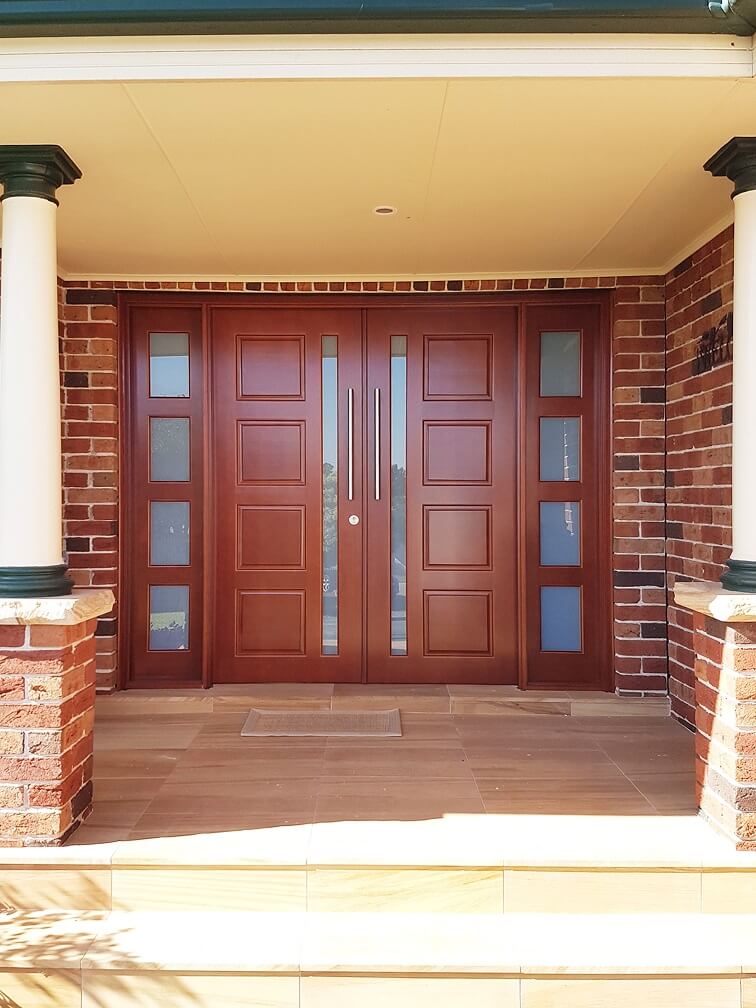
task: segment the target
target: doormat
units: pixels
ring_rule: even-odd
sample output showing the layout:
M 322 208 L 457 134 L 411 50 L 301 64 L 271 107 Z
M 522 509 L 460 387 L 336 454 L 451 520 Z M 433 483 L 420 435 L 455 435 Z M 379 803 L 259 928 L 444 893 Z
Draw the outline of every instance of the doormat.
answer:
M 399 709 L 362 711 L 356 710 L 295 710 L 252 709 L 241 731 L 241 737 L 377 737 L 393 738 L 402 736 L 401 722 Z

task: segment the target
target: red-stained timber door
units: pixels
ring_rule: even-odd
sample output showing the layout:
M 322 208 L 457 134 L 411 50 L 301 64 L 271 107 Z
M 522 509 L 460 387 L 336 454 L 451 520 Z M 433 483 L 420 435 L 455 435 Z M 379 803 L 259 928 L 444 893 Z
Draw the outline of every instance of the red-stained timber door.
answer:
M 362 515 L 362 488 L 356 475 L 362 471 L 362 317 L 359 310 L 324 310 L 216 308 L 210 317 L 214 396 L 213 446 L 215 495 L 216 579 L 213 660 L 213 680 L 220 683 L 266 681 L 315 682 L 360 682 L 362 677 L 363 563 L 363 526 L 349 523 L 349 514 Z
M 369 681 L 416 683 L 517 683 L 517 562 L 517 308 L 375 309 L 368 316 L 369 479 L 367 493 L 367 673 Z
M 141 686 L 268 682 L 465 683 L 596 689 L 610 685 L 609 535 L 606 304 L 601 298 L 564 296 L 499 300 L 368 302 L 223 299 L 128 306 L 129 323 L 125 533 L 127 683 Z

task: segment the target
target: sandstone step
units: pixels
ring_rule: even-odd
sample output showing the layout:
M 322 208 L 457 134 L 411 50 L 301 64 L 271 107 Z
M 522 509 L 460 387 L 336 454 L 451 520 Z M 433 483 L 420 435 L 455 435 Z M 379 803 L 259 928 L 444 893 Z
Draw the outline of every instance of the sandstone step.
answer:
M 143 714 L 193 714 L 245 709 L 255 707 L 317 709 L 385 709 L 398 707 L 403 713 L 495 714 L 508 713 L 582 717 L 669 717 L 671 708 L 669 697 L 653 696 L 638 698 L 619 697 L 610 693 L 583 691 L 521 690 L 513 686 L 421 685 L 394 686 L 314 684 L 251 684 L 247 685 L 219 685 L 206 690 L 129 690 L 97 695 L 97 717 Z
M 334 912 L 537 913 L 749 913 L 756 910 L 756 854 L 738 854 L 697 817 L 459 816 L 415 822 L 342 822 L 65 847 L 0 851 L 0 903 L 21 910 Z
M 6 1003 L 31 1008 L 167 1008 L 354 1008 L 377 1008 L 391 1002 L 393 1008 L 442 1008 L 470 1004 L 481 1008 L 638 1008 L 751 1008 L 756 1001 L 756 915 L 715 915 L 702 924 L 701 915 L 393 914 L 108 913 L 37 913 L 13 913 L 0 918 L 0 990 Z

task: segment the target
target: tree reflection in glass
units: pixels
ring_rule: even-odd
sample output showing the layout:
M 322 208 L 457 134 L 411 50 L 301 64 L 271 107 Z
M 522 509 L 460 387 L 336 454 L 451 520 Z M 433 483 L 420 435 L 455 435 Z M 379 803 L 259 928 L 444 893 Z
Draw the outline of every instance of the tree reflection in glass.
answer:
M 404 335 L 391 337 L 391 486 L 391 563 L 390 580 L 391 602 L 391 655 L 407 655 L 407 633 L 406 576 L 407 544 L 406 525 L 407 503 L 406 474 L 406 430 L 407 408 L 406 384 L 407 374 L 407 339 Z

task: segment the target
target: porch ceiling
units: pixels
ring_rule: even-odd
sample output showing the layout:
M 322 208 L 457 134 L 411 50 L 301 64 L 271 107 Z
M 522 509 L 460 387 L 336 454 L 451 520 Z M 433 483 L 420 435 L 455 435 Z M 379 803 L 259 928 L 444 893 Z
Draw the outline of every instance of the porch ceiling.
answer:
M 728 182 L 712 180 L 700 166 L 730 136 L 756 133 L 756 81 L 711 79 L 506 79 L 486 80 L 243 81 L 11 84 L 0 86 L 3 143 L 61 143 L 82 167 L 84 179 L 61 193 L 60 262 L 64 275 L 118 277 L 500 275 L 641 272 L 664 270 L 731 215 Z M 397 216 L 379 218 L 371 210 L 380 203 L 398 207 Z

